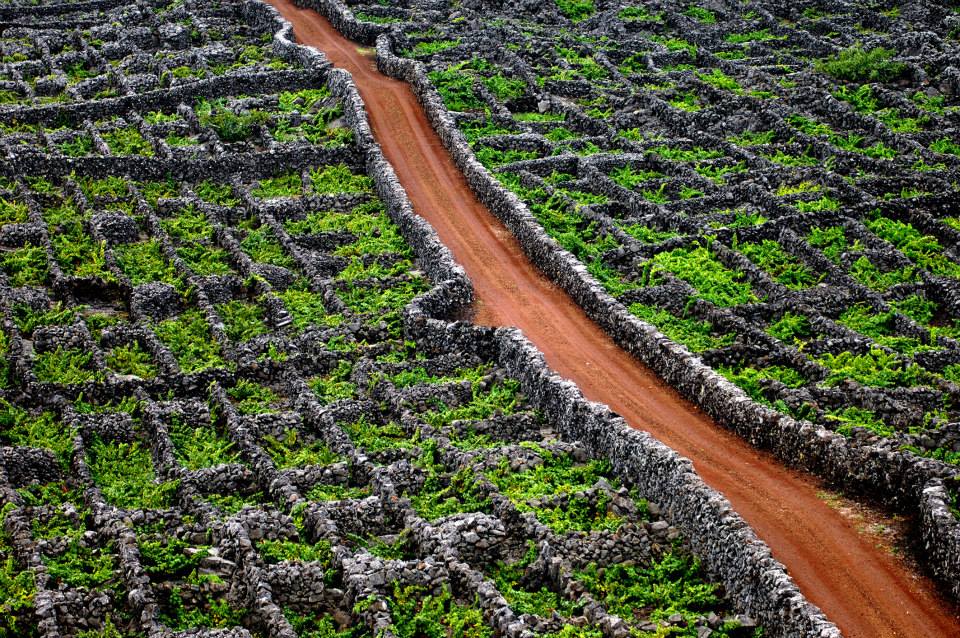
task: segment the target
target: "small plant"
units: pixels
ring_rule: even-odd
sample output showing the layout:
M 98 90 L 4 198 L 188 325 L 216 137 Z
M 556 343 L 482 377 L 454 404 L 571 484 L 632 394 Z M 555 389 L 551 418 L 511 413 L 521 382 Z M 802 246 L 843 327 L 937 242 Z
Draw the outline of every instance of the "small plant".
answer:
M 87 460 L 92 477 L 108 502 L 118 507 L 130 509 L 153 509 L 169 507 L 180 481 L 157 482 L 150 456 L 149 448 L 144 446 L 138 440 L 132 443 L 110 442 L 95 437 L 88 449 Z
M 313 191 L 318 194 L 356 193 L 370 192 L 373 180 L 365 175 L 353 173 L 347 165 L 342 164 L 332 165 L 312 170 L 310 174 Z
M 274 406 L 280 402 L 280 397 L 268 387 L 246 379 L 240 378 L 233 387 L 227 390 L 228 395 L 236 402 L 237 410 L 242 414 L 260 414 L 274 411 Z
M 735 334 L 714 335 L 715 330 L 709 323 L 686 317 L 680 318 L 665 310 L 642 304 L 636 303 L 629 306 L 630 313 L 655 326 L 669 338 L 685 346 L 692 352 L 697 353 L 731 345 L 735 339 Z
M 224 328 L 228 338 L 236 342 L 244 342 L 262 334 L 266 334 L 269 330 L 263 319 L 263 308 L 255 303 L 249 303 L 239 300 L 235 300 L 217 305 L 217 310 L 224 322 Z
M 907 70 L 906 65 L 892 61 L 895 51 L 881 47 L 866 50 L 858 44 L 850 48 L 842 50 L 834 56 L 819 60 L 815 65 L 817 70 L 842 81 L 863 83 L 868 82 L 890 82 L 898 79 L 904 75 Z
M 619 564 L 610 565 L 601 570 L 593 563 L 574 575 L 595 598 L 603 604 L 609 612 L 635 622 L 644 619 L 654 622 L 661 621 L 674 614 L 679 614 L 684 618 L 688 627 L 693 627 L 696 619 L 705 610 L 715 608 L 721 604 L 717 585 L 710 584 L 698 560 L 686 555 L 671 553 L 646 566 Z M 715 633 L 722 637 L 733 627 L 725 626 Z
M 344 359 L 338 362 L 337 367 L 326 375 L 316 377 L 309 382 L 311 388 L 316 394 L 318 399 L 325 404 L 338 400 L 355 398 L 357 389 L 355 384 L 349 381 L 353 366 L 349 360 Z
M 237 112 L 229 107 L 224 99 L 214 100 L 215 101 L 202 100 L 196 104 L 195 110 L 201 126 L 210 126 L 224 142 L 232 143 L 245 141 L 252 136 L 256 127 L 268 120 L 268 114 L 260 110 Z
M 819 363 L 831 371 L 823 382 L 827 386 L 834 386 L 846 380 L 851 379 L 869 387 L 883 388 L 894 387 L 912 387 L 929 383 L 933 380 L 933 375 L 919 367 L 916 363 L 906 364 L 896 356 L 879 349 L 871 349 L 867 354 L 859 355 L 849 352 L 842 352 L 837 355 L 827 353 L 818 358 Z
M 785 252 L 776 241 L 769 240 L 763 240 L 758 243 L 738 243 L 733 247 L 769 274 L 778 282 L 791 289 L 801 289 L 809 287 L 821 280 L 823 276 L 817 277 L 814 273 L 795 257 Z
M 251 190 L 251 194 L 260 198 L 297 197 L 301 195 L 303 187 L 299 173 L 295 171 L 279 176 L 260 180 L 259 184 L 256 189 Z
M 270 455 L 278 469 L 316 465 L 329 465 L 342 459 L 335 454 L 320 440 L 302 441 L 298 430 L 290 428 L 279 438 L 269 435 L 263 436 L 262 443 L 265 451 Z
M 212 338 L 206 319 L 200 311 L 195 309 L 188 309 L 177 317 L 163 321 L 153 328 L 162 342 L 173 352 L 182 371 L 189 374 L 211 367 L 226 367 L 226 363 L 220 355 L 220 347 Z
M 42 286 L 46 281 L 48 274 L 46 251 L 42 246 L 36 246 L 28 244 L 22 248 L 4 253 L 0 260 L 0 266 L 7 275 L 9 283 L 12 287 L 29 286 Z
M 126 127 L 101 133 L 102 137 L 114 155 L 136 155 L 149 157 L 154 155 L 154 151 L 152 146 L 140 133 L 135 127 Z
M 240 463 L 240 457 L 233 443 L 221 435 L 211 424 L 191 425 L 180 415 L 173 415 L 170 422 L 169 435 L 174 447 L 174 453 L 178 461 L 188 470 L 196 470 L 219 465 Z
M 709 249 L 701 246 L 690 248 L 678 248 L 671 251 L 657 254 L 649 263 L 652 268 L 649 272 L 651 277 L 655 277 L 658 271 L 665 270 L 690 283 L 699 293 L 701 297 L 721 307 L 726 307 L 757 302 L 757 298 L 752 291 L 750 284 L 744 281 L 743 273 L 732 271 L 721 264 L 712 254 Z
M 695 5 L 687 8 L 683 13 L 683 14 L 696 20 L 703 24 L 712 24 L 716 23 L 716 18 L 715 14 L 707 9 Z
M 490 512 L 491 501 L 480 488 L 478 478 L 470 468 L 463 468 L 449 476 L 440 460 L 435 441 L 426 440 L 421 447 L 422 452 L 417 462 L 425 471 L 426 475 L 422 486 L 413 494 L 408 494 L 412 506 L 418 515 L 429 521 L 434 521 L 443 517 L 465 512 Z
M 580 22 L 594 15 L 596 8 L 593 0 L 555 0 L 556 6 L 563 15 L 573 22 Z
M 417 638 L 421 636 L 461 636 L 465 638 L 492 638 L 494 634 L 493 629 L 484 622 L 482 613 L 479 609 L 457 603 L 447 587 L 439 594 L 428 594 L 423 588 L 415 586 L 404 586 L 395 582 L 390 602 L 393 634 L 400 638 Z
M 139 343 L 135 342 L 130 344 L 115 347 L 105 356 L 106 365 L 117 374 L 131 375 L 146 379 L 154 378 L 158 373 L 151 354 L 142 348 Z
M 40 383 L 78 384 L 94 380 L 98 381 L 102 380 L 102 373 L 92 369 L 92 353 L 76 349 L 59 347 L 54 351 L 37 354 L 34 359 L 33 371 Z
M 182 288 L 184 283 L 175 266 L 166 260 L 161 244 L 155 238 L 144 242 L 117 245 L 112 249 L 118 265 L 134 286 L 154 282 L 161 282 L 173 284 L 176 288 Z

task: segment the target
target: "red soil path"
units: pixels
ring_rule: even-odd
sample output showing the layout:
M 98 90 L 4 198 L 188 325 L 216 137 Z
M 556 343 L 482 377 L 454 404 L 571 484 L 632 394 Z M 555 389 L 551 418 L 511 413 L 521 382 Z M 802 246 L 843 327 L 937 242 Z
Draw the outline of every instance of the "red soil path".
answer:
M 472 280 L 477 297 L 475 321 L 489 326 L 517 326 L 542 351 L 553 370 L 577 383 L 589 399 L 607 404 L 633 426 L 647 431 L 694 462 L 695 467 L 707 483 L 724 494 L 789 571 L 809 600 L 820 607 L 848 638 L 926 638 L 960 636 L 960 619 L 953 607 L 941 600 L 929 580 L 918 576 L 819 496 L 815 478 L 792 471 L 722 428 L 657 378 L 651 371 L 619 347 L 561 290 L 548 281 L 529 261 L 510 232 L 476 198 L 429 123 L 409 85 L 378 73 L 371 52 L 343 37 L 319 13 L 294 7 L 291 0 L 269 0 L 293 26 L 298 41 L 321 49 L 334 64 L 351 72 L 366 106 L 374 134 L 408 194 L 416 212 L 432 224 Z

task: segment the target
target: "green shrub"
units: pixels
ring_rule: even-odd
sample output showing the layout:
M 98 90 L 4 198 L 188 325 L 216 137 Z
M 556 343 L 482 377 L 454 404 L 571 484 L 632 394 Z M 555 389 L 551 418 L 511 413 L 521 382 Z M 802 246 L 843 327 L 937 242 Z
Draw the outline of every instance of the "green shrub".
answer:
M 823 383 L 827 386 L 836 386 L 849 378 L 865 386 L 881 388 L 902 387 L 912 387 L 932 383 L 933 375 L 919 367 L 916 363 L 906 364 L 894 355 L 878 349 L 872 349 L 868 354 L 859 355 L 849 352 L 842 352 L 838 355 L 824 354 L 816 360 L 830 371 Z
M 14 287 L 27 286 L 42 286 L 47 280 L 48 272 L 45 247 L 28 244 L 22 248 L 5 252 L 0 260 L 0 265 L 7 274 L 9 285 Z
M 490 512 L 491 500 L 481 491 L 476 474 L 468 467 L 463 468 L 445 479 L 446 471 L 440 460 L 436 444 L 433 440 L 425 440 L 422 445 L 422 453 L 417 462 L 425 471 L 424 483 L 415 492 L 407 495 L 410 499 L 411 505 L 418 515 L 429 521 L 433 521 L 454 514 L 469 512 Z
M 158 337 L 174 354 L 182 372 L 189 374 L 211 367 L 226 367 L 228 363 L 221 358 L 219 345 L 213 340 L 204 314 L 196 309 L 188 309 L 177 317 L 163 321 L 155 326 L 154 330 Z
M 127 345 L 118 346 L 110 350 L 105 357 L 106 365 L 117 374 L 132 375 L 145 379 L 156 377 L 157 370 L 150 353 L 142 348 L 139 343 L 134 342 Z
M 174 454 L 178 461 L 188 470 L 197 470 L 224 464 L 234 464 L 240 462 L 240 455 L 236 450 L 233 442 L 225 438 L 210 424 L 206 424 L 195 426 L 188 424 L 182 416 L 175 414 L 171 418 L 169 429 L 169 435 L 174 447 Z
M 772 240 L 763 240 L 759 243 L 753 242 L 737 243 L 733 247 L 740 252 L 759 267 L 767 272 L 778 282 L 790 289 L 802 289 L 807 288 L 819 282 L 823 277 L 823 273 L 818 277 L 797 258 L 783 250 L 777 242 Z
M 270 456 L 278 469 L 318 465 L 330 465 L 343 459 L 328 449 L 324 442 L 318 439 L 303 441 L 297 429 L 290 428 L 279 438 L 269 435 L 262 437 L 262 444 L 265 450 Z
M 698 246 L 689 248 L 680 248 L 658 254 L 648 262 L 652 267 L 649 275 L 654 278 L 659 270 L 668 271 L 687 282 L 696 289 L 701 297 L 721 307 L 729 307 L 758 301 L 749 283 L 743 281 L 743 274 L 730 270 L 717 261 L 708 248 Z
M 365 175 L 353 173 L 347 165 L 342 164 L 326 166 L 312 170 L 310 174 L 314 193 L 319 194 L 359 193 L 368 192 L 372 189 L 372 180 Z
M 692 352 L 697 353 L 712 349 L 728 346 L 734 342 L 736 335 L 731 333 L 715 336 L 713 327 L 709 323 L 691 318 L 680 318 L 665 310 L 634 302 L 629 308 L 630 312 L 639 318 L 655 326 L 669 338 L 685 346 Z
M 247 379 L 239 378 L 235 385 L 227 390 L 227 394 L 235 401 L 237 409 L 242 415 L 267 413 L 275 411 L 274 406 L 281 401 L 281 397 L 268 387 Z
M 92 381 L 102 381 L 103 375 L 92 367 L 92 352 L 72 348 L 68 349 L 58 346 L 57 350 L 36 354 L 34 358 L 33 371 L 40 383 L 77 384 Z
M 264 315 L 263 307 L 255 303 L 250 303 L 239 300 L 232 301 L 217 305 L 216 308 L 224 322 L 224 328 L 228 338 L 236 342 L 244 342 L 262 334 L 266 334 L 269 330 L 263 319 Z
M 44 412 L 37 415 L 33 415 L 4 399 L 0 399 L 0 440 L 9 445 L 29 447 L 45 448 L 53 452 L 61 467 L 65 469 L 69 467 L 73 448 L 73 431 L 62 423 L 51 412 Z
M 573 22 L 580 22 L 594 15 L 596 8 L 593 0 L 555 0 L 557 7 L 562 14 Z
M 447 108 L 452 111 L 459 111 L 464 112 L 482 110 L 485 105 L 476 95 L 474 91 L 474 76 L 463 71 L 463 65 L 459 64 L 444 70 L 430 72 L 428 75 L 431 81 L 436 87 Z
M 629 564 L 614 564 L 601 569 L 594 563 L 574 575 L 595 598 L 604 605 L 609 612 L 626 619 L 636 620 L 638 612 L 651 622 L 663 621 L 673 614 L 680 614 L 691 629 L 698 617 L 721 604 L 719 586 L 708 582 L 705 574 L 698 560 L 687 555 L 670 553 L 646 567 Z M 728 624 L 713 633 L 720 638 L 727 636 L 726 631 L 733 628 Z
M 226 100 L 222 98 L 214 101 L 204 100 L 199 101 L 195 108 L 200 125 L 212 128 L 223 142 L 231 143 L 244 141 L 252 136 L 257 125 L 265 123 L 270 115 L 260 110 L 239 112 L 239 113 L 227 106 Z
M 542 617 L 551 618 L 555 612 L 568 617 L 579 611 L 580 605 L 543 586 L 536 590 L 523 584 L 525 569 L 537 559 L 536 544 L 529 542 L 528 553 L 516 563 L 508 564 L 499 561 L 487 572 L 512 609 L 519 614 L 535 614 Z
M 182 279 L 173 263 L 167 262 L 160 242 L 155 239 L 129 244 L 121 244 L 113 247 L 113 253 L 118 265 L 134 286 L 155 282 L 162 282 L 171 284 L 178 288 L 182 288 L 184 284 Z
M 881 47 L 866 50 L 859 44 L 843 50 L 834 56 L 819 60 L 815 65 L 818 71 L 825 73 L 841 81 L 856 82 L 890 82 L 898 79 L 904 75 L 907 69 L 906 65 L 890 60 L 897 52 Z
M 107 502 L 118 507 L 128 509 L 156 509 L 169 507 L 179 486 L 179 481 L 157 482 L 148 447 L 137 441 L 130 443 L 102 441 L 99 437 L 95 437 L 87 452 L 87 460 L 93 480 L 100 489 Z
M 455 601 L 446 587 L 440 594 L 429 594 L 422 587 L 401 585 L 395 582 L 392 595 L 389 600 L 389 607 L 393 621 L 392 629 L 397 638 L 419 638 L 423 636 L 440 637 L 477 638 L 492 638 L 494 633 L 492 628 L 484 623 L 482 612 L 476 608 L 463 605 Z

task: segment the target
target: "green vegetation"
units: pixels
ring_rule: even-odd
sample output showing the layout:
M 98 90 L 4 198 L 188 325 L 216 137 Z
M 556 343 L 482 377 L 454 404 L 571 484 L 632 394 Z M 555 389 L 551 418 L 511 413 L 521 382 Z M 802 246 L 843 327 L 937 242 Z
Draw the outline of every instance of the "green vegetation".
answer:
M 9 536 L 4 530 L 0 529 L 0 635 L 13 637 L 34 638 L 38 636 L 34 606 L 34 599 L 36 588 L 33 571 L 22 569 L 16 560 Z
M 313 192 L 317 194 L 360 193 L 369 192 L 372 187 L 372 179 L 363 174 L 355 174 L 346 164 L 341 164 L 325 166 L 311 171 L 310 175 Z
M 716 17 L 714 13 L 704 8 L 695 5 L 687 8 L 683 14 L 696 20 L 703 24 L 712 24 L 716 23 Z
M 529 445 L 541 456 L 543 463 L 530 470 L 518 472 L 511 470 L 509 459 L 503 457 L 497 469 L 487 472 L 487 477 L 521 512 L 532 511 L 541 522 L 560 534 L 573 531 L 617 530 L 623 524 L 623 519 L 609 511 L 610 496 L 600 489 L 592 499 L 576 493 L 592 488 L 602 477 L 617 489 L 617 482 L 610 474 L 609 462 L 592 460 L 582 464 L 576 464 L 571 456 L 566 454 L 555 454 L 538 446 Z M 561 503 L 555 500 L 559 496 L 563 496 L 565 502 Z M 641 511 L 645 513 L 645 504 L 641 503 Z
M 414 494 L 407 494 L 414 509 L 424 519 L 431 521 L 458 513 L 471 512 L 491 512 L 491 502 L 480 487 L 477 475 L 468 466 L 448 476 L 436 444 L 433 440 L 425 440 L 421 445 L 422 452 L 416 463 L 425 471 L 424 481 Z
M 175 318 L 163 321 L 153 327 L 159 339 L 173 352 L 182 371 L 189 374 L 211 367 L 227 367 L 227 362 L 221 357 L 219 345 L 213 340 L 205 317 L 199 309 L 188 309 Z
M 224 328 L 227 335 L 232 341 L 241 342 L 248 341 L 254 337 L 268 333 L 269 329 L 264 320 L 264 314 L 263 307 L 255 303 L 250 303 L 239 300 L 234 300 L 216 306 L 217 311 L 224 322 Z
M 338 400 L 356 398 L 357 385 L 350 381 L 353 365 L 348 359 L 339 360 L 337 367 L 328 373 L 314 378 L 308 382 L 321 404 L 328 404 Z
M 179 463 L 189 470 L 196 470 L 224 464 L 234 464 L 240 462 L 240 457 L 233 443 L 222 436 L 212 423 L 195 425 L 188 423 L 182 415 L 174 414 L 171 418 L 169 426 L 169 435 L 173 444 L 174 454 Z
M 894 435 L 894 429 L 883 422 L 871 411 L 855 407 L 847 407 L 847 408 L 828 411 L 824 417 L 827 421 L 831 422 L 835 431 L 848 437 L 852 432 L 854 427 L 860 427 L 880 436 L 887 437 Z
M 121 244 L 113 247 L 113 253 L 118 265 L 134 286 L 154 282 L 162 282 L 171 284 L 178 288 L 182 288 L 184 284 L 183 280 L 172 263 L 167 262 L 160 243 L 156 238 L 142 242 L 127 244 Z
M 422 636 L 476 638 L 493 638 L 493 629 L 484 622 L 482 613 L 479 609 L 461 604 L 455 600 L 447 587 L 440 594 L 429 594 L 423 588 L 415 586 L 404 586 L 395 582 L 389 602 L 389 607 L 393 621 L 391 628 L 398 638 L 418 638 Z
M 153 362 L 152 355 L 137 342 L 129 344 L 118 346 L 110 350 L 105 357 L 106 364 L 114 373 L 125 375 L 133 375 L 145 379 L 156 377 L 157 369 Z
M 472 396 L 470 402 L 454 407 L 449 407 L 441 402 L 435 402 L 433 409 L 420 415 L 423 420 L 434 427 L 438 428 L 460 420 L 480 420 L 490 418 L 495 415 L 510 415 L 519 407 L 521 400 L 519 381 L 511 379 L 495 382 L 482 391 L 476 383 L 471 388 Z
M 554 0 L 558 8 L 562 14 L 573 22 L 580 22 L 594 15 L 596 8 L 593 0 Z
M 72 430 L 65 427 L 50 411 L 34 415 L 10 403 L 5 399 L 0 399 L 0 441 L 8 445 L 51 449 L 63 469 L 69 468 L 73 448 Z
M 655 326 L 670 339 L 685 346 L 692 352 L 697 353 L 731 345 L 737 336 L 731 333 L 714 336 L 715 329 L 708 323 L 687 317 L 678 317 L 668 311 L 639 303 L 629 305 L 630 312 L 639 318 Z
M 822 274 L 818 277 L 810 269 L 794 256 L 784 251 L 778 242 L 771 240 L 763 240 L 758 243 L 753 242 L 735 243 L 734 248 L 744 255 L 759 267 L 767 272 L 778 282 L 790 289 L 801 289 L 809 287 L 817 283 L 823 278 Z
M 421 42 L 414 45 L 412 49 L 403 51 L 401 54 L 407 57 L 426 57 L 455 47 L 460 44 L 459 40 L 438 40 Z
M 278 469 L 309 466 L 314 465 L 329 465 L 341 460 L 339 456 L 335 454 L 319 439 L 305 440 L 295 428 L 287 429 L 279 438 L 269 435 L 262 437 L 262 443 L 265 450 L 270 456 Z
M 140 133 L 135 127 L 126 127 L 101 133 L 101 136 L 107 144 L 112 154 L 117 155 L 136 155 L 149 157 L 154 155 L 154 151 L 152 146 Z
M 670 553 L 646 566 L 616 564 L 600 569 L 594 563 L 574 576 L 584 584 L 586 589 L 612 613 L 632 622 L 648 619 L 653 622 L 662 621 L 674 614 L 681 614 L 687 627 L 674 635 L 696 636 L 694 625 L 697 617 L 720 604 L 720 593 L 717 585 L 709 583 L 699 561 L 684 555 Z M 737 625 L 729 622 L 712 634 L 722 638 Z
M 239 378 L 235 385 L 227 390 L 227 394 L 235 401 L 237 410 L 243 415 L 275 412 L 275 406 L 281 402 L 281 397 L 268 387 L 247 379 Z
M 221 98 L 214 100 L 200 100 L 195 106 L 195 111 L 201 126 L 212 128 L 223 142 L 232 143 L 245 141 L 252 136 L 257 126 L 263 124 L 270 116 L 265 112 L 257 110 L 240 112 L 229 106 L 226 99 Z
M 56 350 L 35 354 L 33 365 L 33 371 L 38 381 L 42 383 L 77 384 L 95 380 L 100 381 L 103 377 L 102 373 L 92 367 L 92 352 L 71 348 L 65 348 L 58 346 Z
M 708 247 L 696 246 L 689 248 L 679 248 L 658 254 L 649 261 L 647 266 L 650 280 L 655 280 L 658 272 L 667 271 L 686 281 L 698 291 L 700 297 L 722 307 L 729 307 L 758 301 L 748 282 L 743 281 L 743 274 L 728 269 L 719 262 Z
M 777 321 L 771 323 L 767 329 L 767 333 L 788 345 L 792 345 L 797 347 L 801 347 L 808 341 L 812 334 L 810 323 L 808 318 L 803 315 L 798 315 L 788 311 L 783 314 Z
M 283 302 L 284 306 L 291 315 L 293 328 L 299 332 L 311 327 L 330 327 L 340 325 L 343 316 L 336 314 L 328 314 L 321 295 L 304 288 L 296 287 L 291 287 L 281 292 L 277 293 L 277 297 Z
M 755 401 L 768 406 L 772 405 L 766 397 L 764 388 L 766 381 L 771 380 L 779 381 L 791 388 L 799 388 L 806 384 L 806 379 L 795 370 L 784 366 L 774 365 L 758 369 L 748 366 L 740 365 L 738 366 L 720 366 L 716 370 L 740 388 Z
M 936 238 L 929 235 L 923 235 L 909 224 L 876 214 L 865 220 L 865 225 L 878 236 L 892 244 L 919 266 L 936 275 L 958 278 L 960 274 L 960 266 L 951 260 L 944 254 L 944 250 Z
M 240 244 L 241 248 L 253 261 L 291 269 L 295 267 L 294 259 L 287 254 L 269 227 L 264 226 L 249 230 Z
M 251 194 L 257 197 L 262 198 L 297 197 L 301 195 L 303 188 L 301 178 L 299 173 L 294 171 L 274 177 L 260 180 L 258 186 L 251 190 Z
M 433 71 L 428 74 L 431 81 L 436 87 L 447 108 L 452 111 L 458 111 L 465 112 L 482 110 L 485 105 L 476 95 L 474 91 L 474 76 L 463 72 L 463 64 L 452 66 L 445 70 L 439 71 Z
M 537 556 L 536 544 L 529 542 L 528 551 L 519 561 L 509 564 L 498 562 L 488 573 L 500 592 L 506 599 L 511 608 L 518 614 L 535 614 L 542 617 L 550 618 L 556 612 L 563 616 L 569 616 L 579 611 L 579 605 L 565 598 L 561 595 L 542 586 L 537 590 L 521 585 L 526 568 L 536 560 Z
M 0 227 L 12 223 L 25 223 L 28 219 L 28 208 L 26 203 L 21 202 L 0 197 Z
M 263 560 L 269 564 L 275 564 L 283 561 L 302 562 L 317 562 L 329 567 L 332 559 L 331 543 L 322 540 L 312 544 L 287 540 L 260 540 L 256 546 Z
M 14 287 L 27 286 L 41 286 L 45 284 L 48 274 L 46 251 L 42 246 L 36 246 L 28 244 L 22 248 L 4 253 L 0 259 L 0 266 L 6 274 L 10 285 Z
M 817 362 L 831 370 L 823 382 L 825 386 L 835 386 L 849 378 L 865 386 L 880 388 L 899 387 L 912 387 L 929 383 L 933 380 L 933 375 L 919 367 L 916 363 L 906 364 L 895 355 L 879 349 L 871 349 L 868 353 L 860 355 L 849 352 L 842 352 L 837 355 L 827 353 L 817 358 Z
M 858 44 L 850 48 L 840 51 L 837 55 L 819 60 L 816 64 L 817 70 L 842 81 L 863 83 L 868 82 L 890 82 L 899 78 L 906 72 L 907 68 L 904 64 L 892 61 L 895 51 L 881 47 L 866 50 Z
M 354 444 L 368 453 L 373 454 L 386 450 L 401 449 L 408 449 L 414 447 L 419 441 L 418 435 L 411 437 L 399 424 L 392 422 L 383 425 L 372 423 L 364 417 L 354 422 L 339 424 L 349 436 Z
M 725 41 L 734 44 L 744 44 L 754 42 L 761 42 L 773 40 L 785 40 L 787 36 L 777 36 L 770 33 L 768 29 L 761 29 L 743 33 L 733 33 L 729 34 L 725 37 Z
M 88 448 L 87 461 L 94 481 L 100 489 L 107 502 L 120 508 L 135 509 L 153 509 L 170 507 L 180 481 L 157 482 L 155 476 L 149 449 L 138 441 L 131 443 L 105 441 L 96 436 Z

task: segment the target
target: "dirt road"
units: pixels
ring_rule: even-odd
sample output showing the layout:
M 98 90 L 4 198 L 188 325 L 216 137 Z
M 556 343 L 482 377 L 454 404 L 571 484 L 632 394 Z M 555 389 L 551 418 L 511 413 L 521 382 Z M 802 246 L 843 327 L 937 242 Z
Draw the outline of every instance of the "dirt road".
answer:
M 784 468 L 779 462 L 730 434 L 664 384 L 644 366 L 618 347 L 564 292 L 549 282 L 527 259 L 511 234 L 475 197 L 427 120 L 409 85 L 379 74 L 371 54 L 343 37 L 317 12 L 296 8 L 290 0 L 269 0 L 294 27 L 297 40 L 321 49 L 335 65 L 351 72 L 366 104 L 373 131 L 417 211 L 432 224 L 473 281 L 477 299 L 476 322 L 488 325 L 518 326 L 544 353 L 550 366 L 579 385 L 588 398 L 607 404 L 633 426 L 647 431 L 692 460 L 706 482 L 724 494 L 785 565 L 806 596 L 826 613 L 849 638 L 926 638 L 960 636 L 960 622 L 954 609 L 939 599 L 931 582 L 919 577 L 857 529 L 857 525 L 818 496 L 817 480 Z

